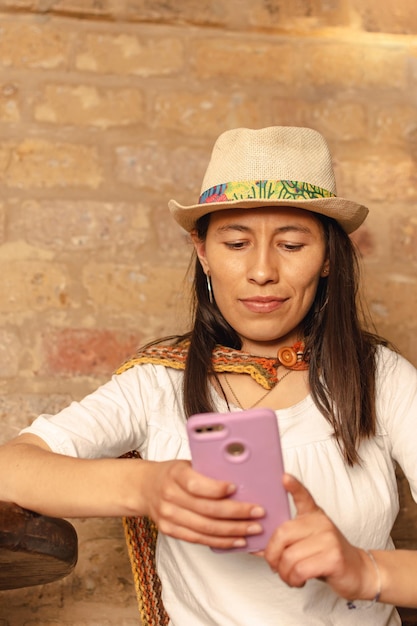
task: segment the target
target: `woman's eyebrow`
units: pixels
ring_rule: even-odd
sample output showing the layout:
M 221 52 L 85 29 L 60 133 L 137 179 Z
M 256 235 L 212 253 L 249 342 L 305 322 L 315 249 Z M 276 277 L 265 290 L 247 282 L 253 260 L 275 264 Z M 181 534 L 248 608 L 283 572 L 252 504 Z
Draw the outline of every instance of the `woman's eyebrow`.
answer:
M 288 232 L 294 231 L 295 232 L 299 232 L 307 234 L 311 234 L 311 229 L 307 226 L 300 224 L 290 224 L 285 226 L 277 228 L 275 232 L 283 233 Z
M 221 226 L 217 228 L 217 232 L 221 233 L 230 231 L 235 230 L 242 232 L 247 232 L 252 230 L 252 229 L 248 227 L 238 223 L 234 224 L 228 224 Z
M 288 224 L 284 226 L 278 227 L 274 230 L 274 234 L 278 234 L 290 232 L 298 232 L 307 234 L 311 234 L 311 230 L 306 226 L 299 224 Z M 217 230 L 218 233 L 223 233 L 231 231 L 246 232 L 250 232 L 254 229 L 239 223 L 231 223 L 219 227 Z

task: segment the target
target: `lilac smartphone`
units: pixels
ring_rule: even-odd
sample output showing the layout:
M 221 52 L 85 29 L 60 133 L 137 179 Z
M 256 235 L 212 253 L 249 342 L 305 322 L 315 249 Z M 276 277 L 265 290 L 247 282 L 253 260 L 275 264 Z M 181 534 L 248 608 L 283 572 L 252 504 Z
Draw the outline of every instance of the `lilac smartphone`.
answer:
M 288 495 L 282 485 L 283 464 L 277 418 L 273 410 L 260 408 L 230 413 L 209 413 L 193 415 L 189 418 L 187 425 L 193 468 L 201 473 L 213 478 L 230 481 L 237 485 L 237 491 L 230 497 L 240 501 L 252 502 L 263 506 L 267 514 L 260 521 L 264 529 L 262 534 L 247 537 L 247 546 L 242 548 L 233 548 L 226 551 L 246 551 L 250 552 L 263 550 L 276 527 L 290 518 Z

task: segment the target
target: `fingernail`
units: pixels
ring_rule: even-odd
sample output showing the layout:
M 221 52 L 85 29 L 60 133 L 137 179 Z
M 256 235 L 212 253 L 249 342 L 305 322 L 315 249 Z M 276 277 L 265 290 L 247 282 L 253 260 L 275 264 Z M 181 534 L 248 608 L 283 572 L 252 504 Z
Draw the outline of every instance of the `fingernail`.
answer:
M 257 524 L 252 524 L 247 527 L 247 534 L 259 534 L 263 529 L 261 525 L 262 524 L 255 523 Z
M 253 517 L 261 517 L 265 515 L 265 512 L 263 508 L 259 506 L 255 506 L 250 512 L 250 516 Z
M 245 547 L 246 545 L 246 540 L 243 538 L 242 538 L 235 540 L 233 543 L 233 547 Z
M 235 493 L 236 489 L 237 488 L 235 484 L 230 484 L 227 488 L 227 492 L 228 494 L 232 494 Z

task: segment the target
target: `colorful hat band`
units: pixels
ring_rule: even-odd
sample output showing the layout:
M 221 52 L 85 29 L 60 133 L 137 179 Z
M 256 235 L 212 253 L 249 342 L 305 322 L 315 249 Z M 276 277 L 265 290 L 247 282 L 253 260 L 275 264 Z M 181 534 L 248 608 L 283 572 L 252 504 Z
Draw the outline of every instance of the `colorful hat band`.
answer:
M 326 198 L 335 197 L 335 194 L 323 188 L 304 182 L 284 180 L 275 181 L 265 180 L 247 181 L 230 182 L 217 185 L 208 189 L 202 193 L 199 199 L 199 204 L 218 202 L 224 202 L 242 200 L 250 200 L 254 199 L 265 200 L 277 199 L 282 200 L 294 200 L 303 199 L 310 200 L 320 198 Z

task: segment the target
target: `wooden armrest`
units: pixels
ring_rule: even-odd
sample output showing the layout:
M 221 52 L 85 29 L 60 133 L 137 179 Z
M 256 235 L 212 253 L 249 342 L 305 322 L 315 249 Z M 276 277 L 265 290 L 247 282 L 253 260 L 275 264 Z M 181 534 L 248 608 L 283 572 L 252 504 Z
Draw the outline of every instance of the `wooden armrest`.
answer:
M 78 553 L 78 539 L 74 527 L 66 520 L 44 516 L 22 508 L 12 503 L 0 502 L 0 590 L 11 589 L 43 584 L 57 580 L 69 574 L 76 565 Z

